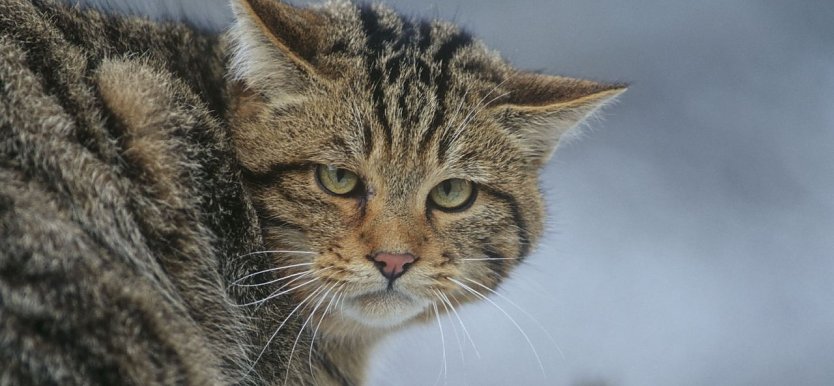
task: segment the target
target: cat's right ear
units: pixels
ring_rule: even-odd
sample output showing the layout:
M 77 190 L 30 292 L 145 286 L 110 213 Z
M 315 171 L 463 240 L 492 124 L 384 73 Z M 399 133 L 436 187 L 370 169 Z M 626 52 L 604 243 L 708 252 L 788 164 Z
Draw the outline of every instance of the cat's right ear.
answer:
M 510 131 L 511 136 L 517 140 L 521 149 L 528 157 L 532 164 L 541 167 L 549 160 L 564 133 L 586 119 L 626 90 L 626 84 L 605 84 L 584 80 L 530 73 L 518 72 L 507 78 L 502 84 L 505 94 L 494 103 L 494 109 L 503 125 Z
M 230 73 L 234 80 L 242 81 L 249 89 L 274 98 L 284 98 L 291 99 L 303 93 L 306 88 L 319 79 L 319 74 L 314 65 L 317 53 L 326 29 L 326 19 L 314 10 L 294 7 L 276 0 L 232 0 L 231 4 L 235 19 L 230 34 L 233 49 L 232 53 Z

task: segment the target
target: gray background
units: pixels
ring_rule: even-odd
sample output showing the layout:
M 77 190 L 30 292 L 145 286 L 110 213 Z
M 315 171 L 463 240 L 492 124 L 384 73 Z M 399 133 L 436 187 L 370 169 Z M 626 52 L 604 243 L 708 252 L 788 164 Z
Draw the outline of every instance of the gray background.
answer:
M 459 344 L 460 326 L 447 319 L 443 325 L 447 363 L 444 370 L 440 331 L 437 325 L 420 326 L 389 340 L 376 356 L 371 377 L 373 385 L 834 385 L 834 108 L 834 1 L 751 1 L 575 0 L 514 2 L 462 0 L 437 3 L 389 1 L 408 14 L 455 19 L 522 68 L 595 79 L 632 82 L 631 89 L 578 139 L 561 147 L 541 179 L 551 213 L 547 235 L 542 246 L 499 292 L 528 312 L 529 316 L 500 297 L 494 301 L 517 321 L 530 338 L 544 365 L 542 373 L 530 345 L 503 313 L 488 303 L 466 306 L 461 313 L 481 356 L 466 342 Z M 184 2 L 185 14 L 202 24 L 217 26 L 230 20 L 223 0 L 199 1 Z M 173 1 L 131 5 L 144 13 L 181 12 L 181 5 Z

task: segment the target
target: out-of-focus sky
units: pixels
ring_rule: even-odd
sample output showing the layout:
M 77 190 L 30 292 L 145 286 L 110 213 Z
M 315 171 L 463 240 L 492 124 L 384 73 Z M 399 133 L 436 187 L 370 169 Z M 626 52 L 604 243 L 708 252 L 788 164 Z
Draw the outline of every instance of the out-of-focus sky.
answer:
M 477 346 L 479 357 L 464 337 L 457 320 L 447 319 L 442 325 L 446 365 L 438 325 L 419 326 L 388 340 L 375 356 L 370 384 L 374 385 L 834 385 L 834 22 L 834 1 L 763 2 L 759 1 L 578 0 L 532 1 L 461 0 L 425 2 L 392 0 L 388 3 L 409 14 L 456 20 L 521 68 L 594 79 L 632 82 L 630 90 L 576 141 L 560 147 L 541 179 L 551 215 L 543 244 L 499 291 L 505 298 L 492 298 L 527 334 L 544 367 L 543 373 L 527 340 L 498 308 L 486 302 L 463 307 L 461 316 Z M 221 25 L 231 17 L 223 0 L 167 2 L 169 11 L 184 12 L 209 25 Z M 159 11 L 159 2 L 132 5 L 149 15 Z

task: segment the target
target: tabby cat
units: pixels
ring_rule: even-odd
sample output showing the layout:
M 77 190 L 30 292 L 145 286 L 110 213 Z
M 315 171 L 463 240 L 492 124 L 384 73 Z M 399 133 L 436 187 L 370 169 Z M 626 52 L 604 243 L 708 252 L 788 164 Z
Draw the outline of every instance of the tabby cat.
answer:
M 186 24 L 111 16 L 47 0 L 0 0 L 0 363 L 0 384 L 317 384 L 362 385 L 370 351 L 387 334 L 485 296 L 531 251 L 542 232 L 543 210 L 537 179 L 562 134 L 624 90 L 622 86 L 517 71 L 467 33 L 448 23 L 408 19 L 385 7 L 333 2 L 314 8 L 298 8 L 272 0 L 233 0 L 235 22 L 225 34 L 205 33 Z

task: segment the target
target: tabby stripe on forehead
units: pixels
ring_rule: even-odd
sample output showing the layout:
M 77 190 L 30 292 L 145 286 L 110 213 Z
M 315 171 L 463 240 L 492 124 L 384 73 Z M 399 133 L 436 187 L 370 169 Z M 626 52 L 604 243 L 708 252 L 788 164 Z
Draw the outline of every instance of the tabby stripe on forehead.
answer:
M 449 68 L 450 63 L 459 50 L 468 46 L 473 43 L 473 38 L 468 34 L 464 32 L 459 32 L 444 43 L 441 46 L 435 54 L 433 60 L 441 63 L 441 68 L 435 79 L 436 95 L 436 109 L 433 119 L 426 132 L 419 142 L 418 148 L 421 153 L 430 142 L 445 118 L 445 112 L 446 97 L 448 92 L 450 79 Z
M 369 123 L 365 122 L 363 125 L 363 133 L 364 153 L 366 158 L 369 157 L 373 149 L 373 138 L 372 131 L 371 127 Z
M 522 258 L 526 257 L 530 250 L 530 246 L 528 232 L 525 222 L 521 213 L 520 207 L 516 199 L 509 194 L 486 186 L 481 186 L 480 189 L 506 203 L 510 208 L 514 222 L 517 228 L 517 236 L 519 244 L 519 253 L 518 258 Z
M 405 49 L 413 39 L 416 33 L 413 24 L 400 15 L 398 19 L 400 23 L 402 31 L 396 41 L 392 42 L 390 48 L 393 55 L 387 59 L 383 65 L 384 71 L 387 72 L 386 82 L 389 84 L 394 84 L 398 79 L 403 67 L 405 58 Z
M 286 163 L 273 165 L 268 171 L 262 172 L 254 171 L 241 165 L 241 173 L 245 180 L 252 183 L 260 185 L 269 185 L 274 183 L 279 179 L 282 174 L 290 172 L 298 172 L 312 169 L 313 165 L 309 163 Z
M 386 111 L 382 69 L 379 63 L 379 58 L 384 53 L 385 44 L 393 41 L 396 37 L 395 31 L 389 28 L 384 28 L 379 25 L 379 15 L 375 13 L 370 5 L 362 5 L 359 9 L 364 31 L 366 35 L 367 63 L 367 70 L 373 91 L 372 94 L 374 102 L 377 118 L 384 131 L 384 137 L 390 147 L 393 135 L 391 125 L 386 116 Z

